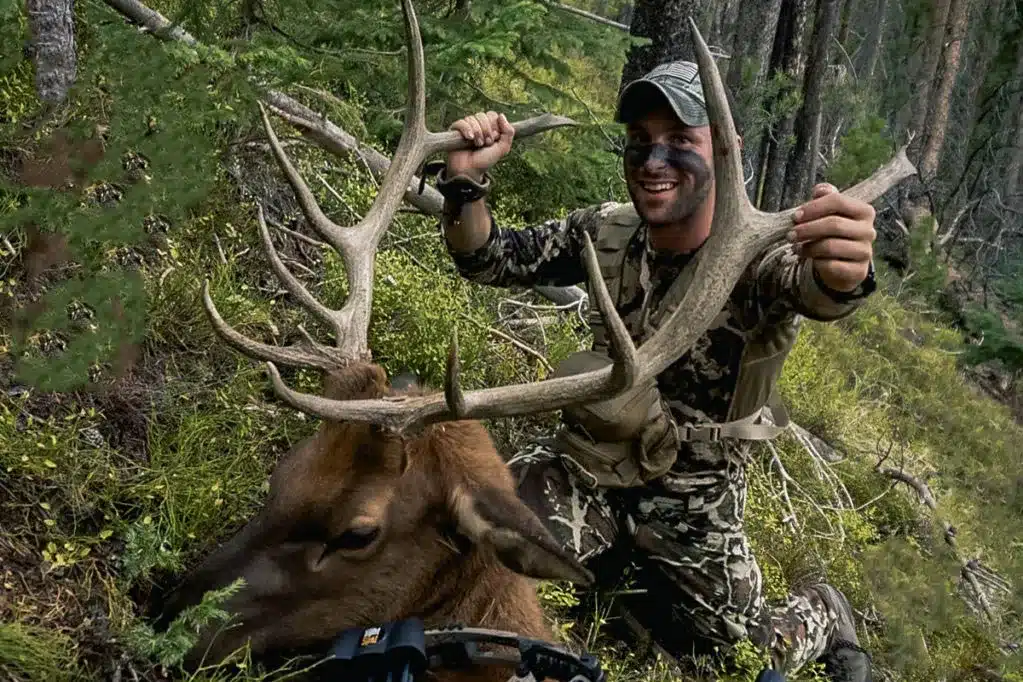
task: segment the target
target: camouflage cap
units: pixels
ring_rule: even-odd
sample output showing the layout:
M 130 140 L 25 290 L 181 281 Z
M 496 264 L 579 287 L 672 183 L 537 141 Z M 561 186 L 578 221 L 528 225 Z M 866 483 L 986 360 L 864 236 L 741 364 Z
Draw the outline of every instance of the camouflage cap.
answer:
M 649 110 L 656 102 L 656 92 L 660 92 L 668 102 L 684 125 L 696 127 L 709 125 L 703 90 L 697 65 L 687 61 L 676 61 L 659 65 L 642 77 L 631 82 L 624 88 L 620 97 L 616 118 L 617 122 L 627 122 Z

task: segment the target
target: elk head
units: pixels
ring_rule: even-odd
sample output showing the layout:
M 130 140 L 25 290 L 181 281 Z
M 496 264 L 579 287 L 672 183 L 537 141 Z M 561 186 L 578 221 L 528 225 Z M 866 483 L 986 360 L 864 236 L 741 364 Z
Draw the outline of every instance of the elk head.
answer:
M 280 461 L 270 480 L 270 493 L 261 511 L 237 534 L 199 566 L 168 604 L 167 617 L 200 598 L 203 592 L 244 577 L 246 585 L 225 607 L 239 619 L 220 632 L 210 630 L 193 650 L 191 662 L 219 660 L 248 642 L 254 654 L 301 648 L 324 642 L 345 628 L 378 624 L 414 614 L 434 625 L 474 619 L 504 621 L 542 637 L 541 620 L 532 586 L 519 576 L 588 582 L 591 575 L 553 542 L 540 522 L 516 496 L 512 478 L 482 425 L 472 420 L 429 426 L 410 438 L 366 422 L 327 422 Z M 324 396 L 333 400 L 384 398 L 391 393 L 381 367 L 359 362 L 329 373 Z
M 744 269 L 766 245 L 782 240 L 791 225 L 791 211 L 767 215 L 750 207 L 743 187 L 738 143 L 719 75 L 695 24 L 691 23 L 711 121 L 715 154 L 716 210 L 710 238 L 690 267 L 698 269 L 686 297 L 655 334 L 637 350 L 611 302 L 588 237 L 584 254 L 592 297 L 609 332 L 616 363 L 599 371 L 522 385 L 463 392 L 459 386 L 457 339 L 453 338 L 444 392 L 392 391 L 381 368 L 373 364 L 367 344 L 375 251 L 419 165 L 432 154 L 468 145 L 458 134 L 426 131 L 422 44 L 410 0 L 402 0 L 408 39 L 410 96 L 403 135 L 372 207 L 358 226 L 341 228 L 326 217 L 283 150 L 261 106 L 262 119 L 272 149 L 310 225 L 344 259 L 349 295 L 340 311 L 324 306 L 287 270 L 275 250 L 260 209 L 257 214 L 262 240 L 274 271 L 292 296 L 334 330 L 336 346 L 321 345 L 300 327 L 304 341 L 289 347 L 270 346 L 244 337 L 220 317 L 206 287 L 202 299 L 217 334 L 242 353 L 266 361 L 276 395 L 292 407 L 324 419 L 317 432 L 282 459 L 272 476 L 270 496 L 260 513 L 195 571 L 171 600 L 168 618 L 209 590 L 242 576 L 248 585 L 225 607 L 241 617 L 241 625 L 215 639 L 208 633 L 193 655 L 217 658 L 248 641 L 255 652 L 322 642 L 344 629 L 418 614 L 429 624 L 456 620 L 543 636 L 535 594 L 524 576 L 589 581 L 591 574 L 559 549 L 538 520 L 516 497 L 510 475 L 478 419 L 532 414 L 611 396 L 657 374 L 688 351 L 722 307 Z M 848 193 L 871 201 L 914 170 L 901 150 L 892 162 Z M 274 363 L 323 370 L 324 394 L 314 397 L 287 387 Z M 567 119 L 545 116 L 515 124 L 517 137 L 572 123 Z

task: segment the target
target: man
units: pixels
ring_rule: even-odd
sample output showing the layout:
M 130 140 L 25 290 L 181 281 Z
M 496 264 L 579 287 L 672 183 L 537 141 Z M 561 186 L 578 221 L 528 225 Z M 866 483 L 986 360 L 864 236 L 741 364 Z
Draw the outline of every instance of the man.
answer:
M 823 583 L 790 595 L 783 605 L 767 607 L 761 593 L 761 574 L 742 527 L 750 440 L 774 437 L 781 429 L 759 418 L 766 402 L 776 407 L 772 388 L 803 317 L 829 322 L 850 314 L 873 289 L 872 247 L 874 211 L 870 205 L 841 195 L 831 186 L 821 184 L 796 216 L 789 243 L 769 250 L 753 261 L 715 323 L 684 356 L 656 378 L 660 395 L 678 429 L 628 436 L 643 441 L 643 453 L 671 451 L 667 466 L 649 458 L 615 480 L 621 460 L 616 460 L 597 476 L 601 458 L 579 456 L 600 449 L 599 437 L 584 433 L 585 412 L 567 410 L 557 439 L 532 444 L 511 459 L 523 495 L 562 543 L 587 562 L 628 540 L 640 551 L 654 584 L 669 585 L 671 597 L 657 589 L 660 603 L 670 602 L 670 617 L 710 649 L 748 639 L 770 649 L 776 668 L 794 670 L 818 659 L 835 680 L 871 680 L 869 659 L 858 643 L 852 610 L 841 592 Z M 711 136 L 697 66 L 687 61 L 661 65 L 623 90 L 616 119 L 626 124 L 625 175 L 632 203 L 591 206 L 525 230 L 500 229 L 492 219 L 484 199 L 491 183 L 486 171 L 509 152 L 515 132 L 503 115 L 482 112 L 462 119 L 451 127 L 476 144 L 472 149 L 450 153 L 437 182 L 446 199 L 442 223 L 448 250 L 463 277 L 492 286 L 572 285 L 586 282 L 582 233 L 587 232 L 595 243 L 617 309 L 637 344 L 649 335 L 667 297 L 680 301 L 680 285 L 672 286 L 709 235 L 714 211 L 714 178 Z M 776 367 L 758 387 L 751 351 L 779 345 L 767 359 Z M 594 349 L 609 352 L 602 324 L 594 327 Z M 654 409 L 650 423 L 665 424 Z

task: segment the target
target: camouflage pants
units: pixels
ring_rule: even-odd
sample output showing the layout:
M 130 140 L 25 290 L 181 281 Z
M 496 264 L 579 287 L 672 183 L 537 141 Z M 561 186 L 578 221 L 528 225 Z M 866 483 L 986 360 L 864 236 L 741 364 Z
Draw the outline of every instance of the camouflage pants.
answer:
M 572 462 L 561 457 L 546 441 L 531 443 L 508 460 L 523 500 L 534 510 L 563 546 L 589 565 L 610 550 L 625 546 L 630 565 L 644 564 L 642 583 L 661 615 L 653 617 L 655 638 L 686 632 L 680 653 L 709 653 L 746 639 L 769 650 L 776 669 L 795 671 L 822 655 L 837 619 L 813 591 L 790 595 L 783 604 L 768 606 L 762 594 L 762 575 L 743 528 L 746 493 L 745 462 L 749 448 L 721 443 L 693 443 L 690 451 L 676 462 L 671 471 L 645 487 L 624 490 L 587 488 L 572 471 Z

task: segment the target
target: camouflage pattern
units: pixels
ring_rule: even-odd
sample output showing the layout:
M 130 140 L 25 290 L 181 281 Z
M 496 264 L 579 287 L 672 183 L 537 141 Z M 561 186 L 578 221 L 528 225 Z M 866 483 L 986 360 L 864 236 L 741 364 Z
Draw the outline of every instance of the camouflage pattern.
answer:
M 823 654 L 838 618 L 812 590 L 789 596 L 785 603 L 769 606 L 762 595 L 762 574 L 744 531 L 746 468 L 750 454 L 749 441 L 726 439 L 683 443 L 675 463 L 667 474 L 645 486 L 625 489 L 594 489 L 584 485 L 572 462 L 555 451 L 552 439 L 530 443 L 509 459 L 521 495 L 568 550 L 591 562 L 624 542 L 637 550 L 629 559 L 645 562 L 657 583 L 670 586 L 671 596 L 659 594 L 659 601 L 670 604 L 672 621 L 705 643 L 724 645 L 748 639 L 770 650 L 778 668 L 795 670 Z M 853 312 L 858 303 L 837 304 L 817 285 L 808 261 L 800 260 L 786 244 L 756 258 L 733 291 L 716 326 L 700 337 L 692 349 L 657 377 L 659 387 L 679 423 L 727 420 L 746 332 L 764 322 L 797 328 L 802 317 L 832 321 Z M 562 218 L 519 231 L 493 226 L 488 242 L 471 254 L 449 252 L 460 273 L 471 281 L 492 286 L 585 285 L 587 277 L 581 258 L 584 230 L 596 244 L 613 213 L 621 214 L 622 205 L 610 203 L 581 208 Z M 693 254 L 671 255 L 656 253 L 648 244 L 645 226 L 639 225 L 627 246 L 617 309 L 637 345 L 653 330 L 645 322 L 646 311 L 654 309 Z M 604 346 L 600 319 L 591 315 L 595 348 Z

